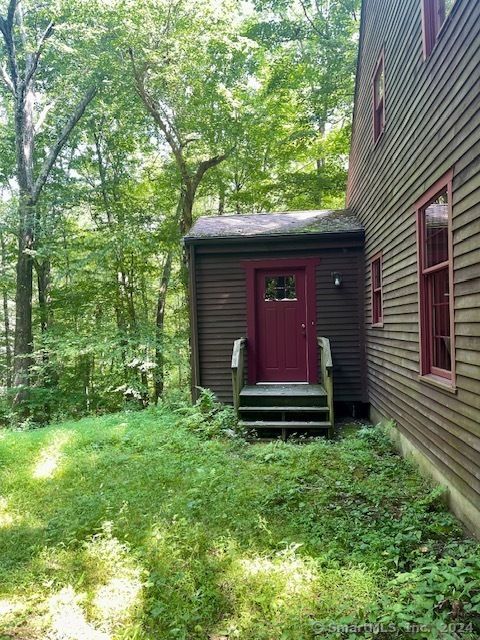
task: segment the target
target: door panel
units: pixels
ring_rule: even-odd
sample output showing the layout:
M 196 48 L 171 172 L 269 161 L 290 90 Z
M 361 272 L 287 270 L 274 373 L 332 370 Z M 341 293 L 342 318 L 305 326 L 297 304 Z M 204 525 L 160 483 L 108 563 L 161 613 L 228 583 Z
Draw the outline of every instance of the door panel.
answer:
M 256 288 L 257 356 L 257 381 L 262 382 L 304 382 L 308 379 L 307 366 L 306 312 L 305 268 L 282 269 L 256 270 Z

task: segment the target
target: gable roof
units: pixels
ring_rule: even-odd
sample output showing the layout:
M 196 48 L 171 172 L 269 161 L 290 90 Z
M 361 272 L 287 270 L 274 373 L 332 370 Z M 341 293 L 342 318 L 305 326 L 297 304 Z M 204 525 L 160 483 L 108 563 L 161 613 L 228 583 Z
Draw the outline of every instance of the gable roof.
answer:
M 359 220 L 348 210 L 314 210 L 312 211 L 278 212 L 255 214 L 212 216 L 204 216 L 198 219 L 184 239 L 187 244 L 199 240 L 237 238 L 270 237 L 300 235 L 317 235 L 354 232 L 363 233 L 363 227 Z

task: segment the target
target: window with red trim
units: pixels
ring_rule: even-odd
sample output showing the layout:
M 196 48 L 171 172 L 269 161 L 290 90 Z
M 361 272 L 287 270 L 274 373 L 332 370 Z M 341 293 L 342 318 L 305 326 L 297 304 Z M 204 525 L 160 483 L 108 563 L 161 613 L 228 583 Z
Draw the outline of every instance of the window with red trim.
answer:
M 382 326 L 383 322 L 383 301 L 382 278 L 382 256 L 380 255 L 374 257 L 371 262 L 371 272 L 372 294 L 372 326 Z
M 373 81 L 373 105 L 374 111 L 373 115 L 374 123 L 374 142 L 376 142 L 384 130 L 385 124 L 385 84 L 384 61 L 383 52 L 377 64 L 377 65 Z
M 424 49 L 425 57 L 428 57 L 433 49 L 438 38 L 438 35 L 455 1 L 456 0 L 422 0 L 423 4 L 423 23 Z
M 446 183 L 438 185 L 438 192 L 427 195 L 427 199 L 417 210 L 419 267 L 420 323 L 421 351 L 421 375 L 435 375 L 449 380 L 453 380 L 453 293 L 451 261 L 451 184 L 450 179 Z

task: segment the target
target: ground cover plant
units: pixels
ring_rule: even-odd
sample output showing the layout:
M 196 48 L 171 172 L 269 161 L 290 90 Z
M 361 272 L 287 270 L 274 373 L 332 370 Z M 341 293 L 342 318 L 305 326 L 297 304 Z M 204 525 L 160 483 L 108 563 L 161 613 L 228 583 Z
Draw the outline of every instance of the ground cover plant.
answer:
M 248 444 L 236 434 L 230 410 L 219 411 L 207 401 L 193 409 L 175 410 L 166 407 L 70 422 L 28 432 L 1 432 L 0 443 L 0 638 L 74 640 L 232 639 L 259 640 L 299 640 L 315 638 L 478 638 L 480 633 L 480 561 L 478 545 L 464 537 L 456 520 L 445 508 L 442 491 L 429 486 L 408 462 L 395 455 L 386 436 L 377 428 L 363 428 L 334 443 L 319 439 L 304 445 L 290 443 Z M 383 624 L 382 630 L 368 625 Z

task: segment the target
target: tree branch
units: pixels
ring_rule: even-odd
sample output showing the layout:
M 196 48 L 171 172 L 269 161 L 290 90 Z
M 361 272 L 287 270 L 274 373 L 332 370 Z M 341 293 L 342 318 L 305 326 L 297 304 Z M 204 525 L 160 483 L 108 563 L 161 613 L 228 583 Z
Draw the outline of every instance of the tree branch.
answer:
M 195 189 L 197 188 L 206 172 L 212 168 L 220 164 L 229 157 L 233 151 L 233 148 L 228 151 L 222 154 L 217 155 L 204 161 L 200 162 L 194 176 L 193 180 L 193 184 Z
M 164 135 L 166 140 L 172 151 L 183 180 L 188 183 L 192 180 L 182 153 L 182 149 L 181 144 L 176 141 L 172 133 L 172 126 L 169 122 L 167 117 L 163 118 L 158 107 L 153 98 L 148 92 L 145 86 L 144 78 L 136 64 L 133 51 L 130 47 L 129 54 L 131 60 L 134 78 L 137 92 L 157 125 Z
M 13 94 L 11 95 L 15 95 L 15 88 L 11 79 L 5 67 L 1 65 L 0 70 L 0 74 L 4 84 L 8 90 Z
M 44 107 L 40 113 L 38 118 L 34 125 L 35 133 L 39 133 L 41 130 L 48 114 L 49 112 L 53 107 L 55 103 L 52 100 L 52 102 L 48 104 Z
M 54 23 L 51 21 L 41 36 L 39 41 L 35 52 L 30 58 L 30 60 L 27 66 L 25 78 L 24 83 L 27 87 L 36 72 L 41 54 L 45 43 L 48 38 L 52 35 L 54 28 Z
M 59 154 L 69 137 L 72 131 L 84 113 L 88 105 L 95 96 L 98 90 L 97 86 L 93 85 L 86 93 L 75 109 L 46 158 L 42 166 L 34 185 L 31 198 L 34 204 L 37 200 L 47 180 Z
M 300 4 L 302 8 L 305 17 L 308 22 L 313 30 L 317 35 L 321 36 L 323 35 L 319 29 L 316 26 L 313 20 L 310 16 L 303 0 L 300 0 Z
M 2 34 L 4 39 L 10 70 L 10 79 L 15 91 L 16 91 L 18 82 L 18 71 L 16 51 L 13 35 L 13 30 L 15 13 L 17 8 L 18 0 L 10 0 L 7 12 L 7 19 L 0 17 L 0 31 Z
M 7 12 L 7 24 L 9 25 L 9 29 L 12 30 L 13 29 L 13 25 L 14 19 L 15 14 L 19 0 L 10 0 Z

